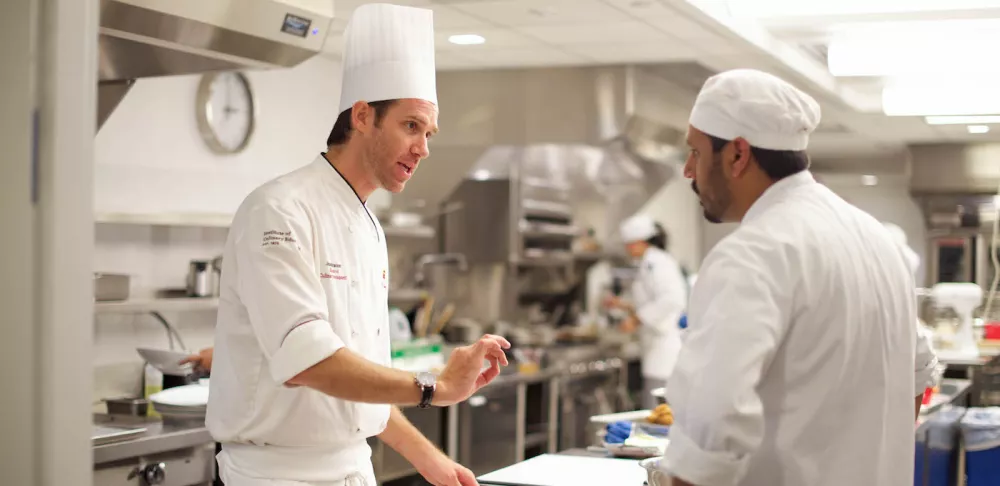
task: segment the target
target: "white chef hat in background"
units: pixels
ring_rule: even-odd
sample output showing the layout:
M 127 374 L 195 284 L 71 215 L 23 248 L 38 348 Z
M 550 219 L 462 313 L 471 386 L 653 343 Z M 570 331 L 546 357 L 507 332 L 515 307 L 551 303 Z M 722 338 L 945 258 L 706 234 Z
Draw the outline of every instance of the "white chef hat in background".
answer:
M 724 72 L 709 78 L 703 86 L 697 98 L 690 117 L 690 125 L 704 133 L 727 140 L 743 137 L 752 146 L 765 149 L 799 151 L 807 149 L 809 137 L 819 123 L 821 115 L 819 105 L 812 97 L 777 77 L 757 70 L 739 69 Z
M 345 39 L 341 93 L 338 113 L 347 110 L 357 101 L 377 101 L 412 98 L 425 100 L 437 104 L 434 46 L 433 12 L 427 9 L 385 4 L 366 4 L 355 8 L 344 35 Z
M 620 227 L 620 232 L 621 238 L 624 243 L 628 243 L 638 241 L 645 241 L 651 238 L 657 234 L 657 230 L 655 222 L 649 216 L 643 215 L 636 215 L 624 221 Z

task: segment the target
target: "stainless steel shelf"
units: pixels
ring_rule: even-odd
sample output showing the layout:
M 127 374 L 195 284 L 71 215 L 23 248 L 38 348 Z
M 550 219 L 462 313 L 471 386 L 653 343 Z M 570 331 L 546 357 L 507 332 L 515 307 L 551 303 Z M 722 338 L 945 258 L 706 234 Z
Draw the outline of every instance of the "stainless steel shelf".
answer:
M 400 289 L 396 290 L 390 290 L 388 294 L 388 300 L 390 304 L 418 303 L 424 300 L 429 296 L 427 291 L 416 289 Z
M 227 227 L 231 225 L 233 215 L 221 213 L 97 213 L 95 217 L 95 223 L 112 224 L 124 224 L 158 226 L 218 227 Z
M 97 224 L 120 224 L 158 226 L 196 227 L 210 227 L 227 228 L 232 224 L 233 215 L 224 213 L 97 213 L 94 219 Z M 436 232 L 434 228 L 426 225 L 407 227 L 384 225 L 383 230 L 387 238 L 433 238 Z
M 137 314 L 157 311 L 162 312 L 181 312 L 218 310 L 219 298 L 153 298 L 151 299 L 136 299 L 114 302 L 95 302 L 94 309 L 97 314 Z
M 387 238 L 416 238 L 427 239 L 434 238 L 436 233 L 434 228 L 429 226 L 415 226 L 411 227 L 401 226 L 383 226 L 383 231 Z

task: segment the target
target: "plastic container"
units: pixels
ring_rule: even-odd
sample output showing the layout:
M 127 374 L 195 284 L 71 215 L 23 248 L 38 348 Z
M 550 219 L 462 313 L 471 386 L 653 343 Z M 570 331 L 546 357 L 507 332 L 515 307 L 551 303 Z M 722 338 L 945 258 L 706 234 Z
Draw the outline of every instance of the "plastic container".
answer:
M 1000 407 L 991 407 L 987 408 L 970 408 L 961 421 L 961 426 L 966 452 L 966 468 L 967 486 L 994 486 L 1000 483 Z
M 956 478 L 959 425 L 962 416 L 966 413 L 966 409 L 962 407 L 945 406 L 939 411 L 930 416 L 916 431 L 915 469 L 914 486 L 952 486 Z
M 149 363 L 146 362 L 144 374 L 144 397 L 147 401 L 153 395 L 163 390 L 163 373 Z M 160 413 L 157 413 L 153 404 L 149 402 L 147 410 L 147 416 L 152 417 L 160 417 Z

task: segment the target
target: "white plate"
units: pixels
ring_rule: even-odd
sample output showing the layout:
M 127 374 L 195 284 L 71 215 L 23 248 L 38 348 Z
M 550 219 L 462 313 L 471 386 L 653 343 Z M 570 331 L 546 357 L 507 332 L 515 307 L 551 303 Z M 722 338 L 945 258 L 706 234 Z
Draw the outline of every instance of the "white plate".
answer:
M 652 412 L 651 410 L 638 410 L 636 411 L 625 412 L 610 414 L 593 416 L 589 419 L 591 423 L 603 424 L 605 425 L 619 421 L 638 422 L 645 422 Z
M 194 367 L 190 364 L 179 365 L 179 363 L 190 354 L 188 353 L 166 350 L 147 348 L 137 348 L 137 351 L 144 360 L 165 374 L 179 376 L 186 376 L 192 373 Z
M 168 407 L 203 407 L 207 405 L 209 397 L 209 386 L 198 384 L 188 385 L 170 388 L 157 393 L 150 396 L 149 400 L 156 406 L 166 405 Z

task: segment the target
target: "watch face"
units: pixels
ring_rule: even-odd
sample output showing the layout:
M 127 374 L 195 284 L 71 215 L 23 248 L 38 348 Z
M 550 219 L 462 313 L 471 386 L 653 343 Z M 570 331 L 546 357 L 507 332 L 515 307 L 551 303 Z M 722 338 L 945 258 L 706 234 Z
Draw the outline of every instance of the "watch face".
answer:
M 423 387 L 430 387 L 435 386 L 436 382 L 436 377 L 432 373 L 426 372 L 421 372 L 416 375 L 416 379 L 418 384 Z

